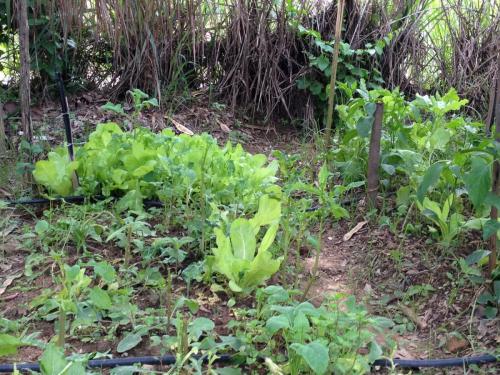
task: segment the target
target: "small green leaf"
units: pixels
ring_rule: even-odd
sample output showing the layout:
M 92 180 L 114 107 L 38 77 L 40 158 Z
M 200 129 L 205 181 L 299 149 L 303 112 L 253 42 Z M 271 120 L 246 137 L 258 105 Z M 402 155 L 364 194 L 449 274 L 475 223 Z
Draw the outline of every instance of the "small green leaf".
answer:
M 106 111 L 110 111 L 118 114 L 125 115 L 125 113 L 121 104 L 114 104 L 110 102 L 108 102 L 99 108 L 102 108 L 100 109 Z
M 491 236 L 496 234 L 500 229 L 500 222 L 497 220 L 493 220 L 489 219 L 484 223 L 483 230 L 483 240 L 488 240 Z
M 465 261 L 467 265 L 471 266 L 471 265 L 479 263 L 479 262 L 490 254 L 490 251 L 480 249 L 475 251 L 466 258 Z
M 116 349 L 118 353 L 122 353 L 127 351 L 133 348 L 139 344 L 142 340 L 142 336 L 136 333 L 129 332 L 118 344 L 117 349 Z
M 330 174 L 328 167 L 326 163 L 324 163 L 320 169 L 319 173 L 318 174 L 318 179 L 319 187 L 324 190 L 326 189 L 328 178 Z
M 68 363 L 64 356 L 63 350 L 55 345 L 50 343 L 46 348 L 41 358 L 40 363 L 40 368 L 43 375 L 53 375 L 60 374 L 65 368 Z
M 484 158 L 477 156 L 473 156 L 471 159 L 471 170 L 464 175 L 464 182 L 469 195 L 469 197 L 474 207 L 479 208 L 485 200 L 490 189 L 491 183 L 491 165 Z
M 270 335 L 274 335 L 275 333 L 281 329 L 286 329 L 290 328 L 290 323 L 288 319 L 285 315 L 277 315 L 279 316 L 274 316 L 268 319 L 266 323 L 266 328 Z
M 14 354 L 16 354 L 19 347 L 23 345 L 22 341 L 18 338 L 7 334 L 0 334 L 0 356 L 4 356 Z
M 380 358 L 383 353 L 382 349 L 380 347 L 376 341 L 372 341 L 370 344 L 370 351 L 368 355 L 368 361 L 371 363 Z
M 230 235 L 234 256 L 237 258 L 246 260 L 250 261 L 254 258 L 256 247 L 256 240 L 254 232 L 254 228 L 252 224 L 247 219 L 239 218 L 234 221 L 231 225 Z
M 491 306 L 487 306 L 484 311 L 484 313 L 487 319 L 493 319 L 497 316 L 498 312 L 498 309 L 495 307 Z
M 35 226 L 35 232 L 39 235 L 40 235 L 46 232 L 49 228 L 49 223 L 45 220 L 39 220 Z
M 89 297 L 91 301 L 94 305 L 100 309 L 105 310 L 109 310 L 112 306 L 112 302 L 107 292 L 102 289 L 98 287 L 93 287 L 89 293 Z
M 113 266 L 108 263 L 108 262 L 103 261 L 103 262 L 96 263 L 94 266 L 94 272 L 104 280 L 107 284 L 113 283 L 116 279 L 116 272 Z
M 203 317 L 199 317 L 190 322 L 188 327 L 188 331 L 190 335 L 195 341 L 199 340 L 199 339 L 203 332 L 208 332 L 212 331 L 215 327 L 215 325 L 213 321 L 207 318 Z
M 366 138 L 369 137 L 372 127 L 374 119 L 374 117 L 372 116 L 367 116 L 360 120 L 356 125 L 356 129 L 360 137 Z
M 444 163 L 438 162 L 429 167 L 426 172 L 424 176 L 422 181 L 417 190 L 417 197 L 420 202 L 424 201 L 424 197 L 430 187 L 434 186 L 438 181 L 442 171 L 444 167 Z

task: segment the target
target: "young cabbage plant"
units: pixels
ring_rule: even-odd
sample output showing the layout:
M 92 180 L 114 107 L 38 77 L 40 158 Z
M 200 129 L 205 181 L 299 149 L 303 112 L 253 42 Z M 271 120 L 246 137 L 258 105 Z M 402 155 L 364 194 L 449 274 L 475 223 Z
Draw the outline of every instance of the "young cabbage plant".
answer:
M 258 212 L 252 219 L 238 218 L 231 223 L 229 236 L 220 228 L 215 229 L 217 247 L 212 249 L 214 255 L 207 260 L 214 271 L 225 276 L 229 279 L 229 287 L 234 292 L 247 294 L 277 272 L 283 258 L 274 259 L 269 249 L 275 238 L 278 229 L 281 213 L 281 202 L 264 194 L 260 199 Z M 257 236 L 264 225 L 268 227 L 262 239 L 257 249 Z

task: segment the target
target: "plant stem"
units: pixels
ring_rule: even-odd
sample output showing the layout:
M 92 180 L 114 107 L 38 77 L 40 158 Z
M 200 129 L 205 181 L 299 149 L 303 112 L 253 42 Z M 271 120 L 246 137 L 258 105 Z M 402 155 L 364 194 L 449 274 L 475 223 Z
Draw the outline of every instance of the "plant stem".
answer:
M 65 335 L 66 315 L 64 310 L 60 305 L 59 310 L 58 331 L 58 336 L 57 345 L 61 347 L 62 348 L 64 348 L 65 340 Z
M 325 150 L 329 150 L 328 149 L 331 143 L 331 135 L 333 120 L 334 99 L 335 95 L 335 87 L 338 63 L 339 50 L 341 39 L 342 24 L 343 18 L 345 0 L 339 0 L 337 7 L 337 16 L 336 21 L 335 36 L 334 53 L 332 59 L 331 69 L 330 90 L 328 102 L 327 122 L 325 132 Z
M 308 292 L 309 294 L 310 289 L 312 286 L 317 277 L 318 269 L 319 265 L 319 261 L 321 250 L 321 242 L 323 231 L 323 218 L 321 218 L 320 223 L 318 238 L 318 242 L 316 250 L 316 254 L 313 267 L 311 271 L 311 275 L 309 279 L 301 299 L 304 302 L 307 297 Z
M 125 267 L 128 267 L 130 261 L 131 255 L 131 244 L 132 230 L 132 226 L 130 223 L 127 228 L 127 242 L 125 250 Z

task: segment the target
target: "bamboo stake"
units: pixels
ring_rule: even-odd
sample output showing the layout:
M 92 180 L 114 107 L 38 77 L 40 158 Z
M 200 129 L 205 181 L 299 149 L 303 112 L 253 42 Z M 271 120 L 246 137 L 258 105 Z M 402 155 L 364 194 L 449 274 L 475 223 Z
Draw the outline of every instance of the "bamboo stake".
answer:
M 20 93 L 21 115 L 21 122 L 24 136 L 28 143 L 32 143 L 33 134 L 30 111 L 30 65 L 29 42 L 29 35 L 28 12 L 27 0 L 17 0 L 17 12 L 19 28 L 20 61 Z
M 494 135 L 496 142 L 500 142 L 500 71 L 497 71 L 495 109 L 495 133 Z M 487 276 L 490 278 L 497 265 L 497 234 L 496 232 L 491 235 L 489 243 L 490 247 L 490 251 L 488 268 L 488 272 Z M 498 159 L 496 159 L 493 164 L 492 179 L 492 193 L 498 196 L 500 193 L 500 186 L 499 182 L 500 176 L 500 163 Z M 495 222 L 498 220 L 498 210 L 496 206 L 492 205 L 489 218 Z
M 4 156 L 6 154 L 7 150 L 7 139 L 5 130 L 4 117 L 3 103 L 0 102 L 0 157 Z
M 376 207 L 376 200 L 378 192 L 379 180 L 378 172 L 380 161 L 380 149 L 382 129 L 383 113 L 383 103 L 376 103 L 375 117 L 374 120 L 371 133 L 370 145 L 368 162 L 367 181 L 367 197 L 369 206 Z
M 330 89 L 328 103 L 327 122 L 325 132 L 325 147 L 326 151 L 330 146 L 331 142 L 331 134 L 333 122 L 333 115 L 336 79 L 338 63 L 338 58 L 341 39 L 341 35 L 345 0 L 339 0 L 337 7 L 337 13 L 335 33 L 335 40 L 334 51 L 332 59 L 331 70 Z

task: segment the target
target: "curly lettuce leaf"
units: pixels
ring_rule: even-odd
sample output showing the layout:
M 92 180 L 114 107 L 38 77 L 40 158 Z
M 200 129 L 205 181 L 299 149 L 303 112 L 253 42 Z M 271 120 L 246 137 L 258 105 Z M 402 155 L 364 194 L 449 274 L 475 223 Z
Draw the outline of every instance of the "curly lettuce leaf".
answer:
M 77 161 L 70 162 L 66 148 L 59 147 L 48 154 L 48 160 L 37 161 L 33 174 L 36 182 L 47 187 L 50 193 L 55 193 L 59 195 L 64 196 L 71 194 L 73 190 L 72 181 L 72 175 L 78 165 Z

